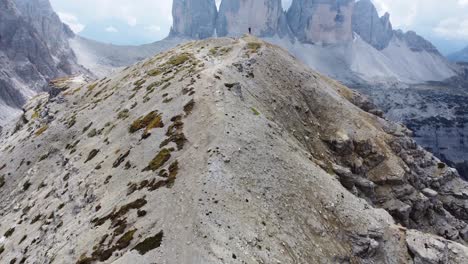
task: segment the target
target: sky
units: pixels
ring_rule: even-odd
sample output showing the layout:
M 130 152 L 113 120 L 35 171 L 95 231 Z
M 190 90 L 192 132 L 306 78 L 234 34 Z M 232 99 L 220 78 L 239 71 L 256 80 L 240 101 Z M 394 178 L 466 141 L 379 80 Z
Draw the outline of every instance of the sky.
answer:
M 52 5 L 63 21 L 69 25 L 79 35 L 107 43 L 126 45 L 135 45 L 153 42 L 164 38 L 168 35 L 172 22 L 171 8 L 172 0 L 51 0 Z M 413 30 L 429 40 L 438 47 L 442 53 L 447 54 L 459 50 L 468 45 L 468 0 L 373 0 L 381 16 L 388 11 L 391 15 L 391 21 L 395 29 Z M 292 0 L 282 0 L 285 10 L 289 7 Z M 218 4 L 220 0 L 216 0 Z

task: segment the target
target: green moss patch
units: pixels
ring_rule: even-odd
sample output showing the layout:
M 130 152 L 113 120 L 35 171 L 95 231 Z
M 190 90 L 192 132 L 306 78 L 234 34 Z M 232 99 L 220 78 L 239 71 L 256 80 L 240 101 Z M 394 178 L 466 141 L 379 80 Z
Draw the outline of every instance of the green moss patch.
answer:
M 164 125 L 162 121 L 162 116 L 156 111 L 152 111 L 146 115 L 139 118 L 132 123 L 129 129 L 129 133 L 134 133 L 142 129 L 145 129 L 145 133 L 147 133 L 151 130 L 155 128 L 160 128 L 164 127 Z
M 4 236 L 7 238 L 9 237 L 14 233 L 15 229 L 14 227 L 12 228 L 11 228 L 5 232 Z
M 145 240 L 136 245 L 133 249 L 134 250 L 138 251 L 140 255 L 144 255 L 148 252 L 161 246 L 162 240 L 164 236 L 163 231 L 160 231 L 159 233 L 151 237 L 146 238 Z
M 113 164 L 113 168 L 115 168 L 119 167 L 121 163 L 123 163 L 128 156 L 129 156 L 130 152 L 130 150 L 127 151 L 127 152 L 119 156 L 115 162 Z
M 160 75 L 163 71 L 163 70 L 159 68 L 154 68 L 156 69 L 151 70 L 147 73 L 148 75 L 154 77 Z
M 39 136 L 41 135 L 49 128 L 48 125 L 45 125 L 43 126 L 35 132 L 35 136 Z
M 262 44 L 258 42 L 250 42 L 248 43 L 247 44 L 247 48 L 250 53 L 257 53 L 258 51 L 262 46 Z
M 1 176 L 0 177 L 0 188 L 2 188 L 5 184 L 6 183 L 4 175 L 3 175 Z
M 260 111 L 259 113 L 254 107 L 251 107 L 251 109 L 254 115 L 256 115 L 256 116 L 260 115 Z
M 215 47 L 211 49 L 210 48 L 209 54 L 213 56 L 223 56 L 227 54 L 231 51 L 232 51 L 232 47 L 222 47 L 224 48 L 219 47 Z
M 91 150 L 85 162 L 86 163 L 90 161 L 94 158 L 96 157 L 96 156 L 100 151 L 101 150 L 94 149 L 92 150 Z
M 116 223 L 123 217 L 131 210 L 143 208 L 142 207 L 147 204 L 147 202 L 145 198 L 140 198 L 128 204 L 127 204 L 120 207 L 119 210 L 114 209 L 111 213 L 101 218 L 94 218 L 91 222 L 96 226 L 100 226 L 104 224 L 107 220 L 111 220 L 112 224 L 112 226 L 116 226 Z
M 86 127 L 83 128 L 83 133 L 84 133 L 90 129 L 93 124 L 93 122 L 89 123 Z
M 170 165 L 168 169 L 169 173 L 167 181 L 167 187 L 170 188 L 174 185 L 175 181 L 176 178 L 179 170 L 179 165 L 177 160 Z
M 191 55 L 187 53 L 181 53 L 183 54 L 176 55 L 172 57 L 168 60 L 167 64 L 174 66 L 178 66 L 183 64 L 189 60 L 191 59 Z
M 116 249 L 121 250 L 128 247 L 133 239 L 134 235 L 137 230 L 135 229 L 127 232 L 119 238 L 117 242 L 116 243 Z
M 28 181 L 30 180 L 26 181 L 23 185 L 23 191 L 27 191 L 30 187 L 32 184 Z
M 139 183 L 129 183 L 128 186 L 127 195 L 131 194 L 138 190 L 139 191 L 145 188 L 149 191 L 154 191 L 164 187 L 168 188 L 172 188 L 176 180 L 179 169 L 179 164 L 177 160 L 168 167 L 168 172 L 164 169 L 159 172 L 158 175 L 167 179 L 162 180 L 158 180 L 154 177 L 151 181 L 149 180 L 144 180 Z
M 191 114 L 193 110 L 195 105 L 195 101 L 193 99 L 191 100 L 185 105 L 183 109 L 184 109 L 184 111 L 186 114 L 187 115 Z
M 125 109 L 121 110 L 118 114 L 117 118 L 120 119 L 124 120 L 128 118 L 129 116 L 129 111 L 128 109 Z
M 74 115 L 67 121 L 66 126 L 69 128 L 73 127 L 76 123 L 76 115 Z
M 87 89 L 89 92 L 93 90 L 97 87 L 98 83 L 96 83 L 89 85 L 87 88 Z
M 148 170 L 155 171 L 162 167 L 171 157 L 170 150 L 163 148 L 150 162 L 148 166 L 148 167 L 145 168 L 144 171 L 150 171 Z
M 166 136 L 168 136 L 160 145 L 161 148 L 166 146 L 171 142 L 175 143 L 178 149 L 178 150 L 182 150 L 187 140 L 182 130 L 183 130 L 183 125 L 182 118 L 180 115 L 172 118 L 171 121 L 173 122 L 168 128 L 167 133 L 166 131 Z
M 135 234 L 137 230 L 133 228 L 133 230 L 128 231 L 119 238 L 113 246 L 104 247 L 104 244 L 107 239 L 109 235 L 104 235 L 101 239 L 99 243 L 93 247 L 94 251 L 91 255 L 91 257 L 87 257 L 84 253 L 77 262 L 77 264 L 89 264 L 94 263 L 98 261 L 102 262 L 106 261 L 113 256 L 114 252 L 127 248 L 130 244 L 133 239 Z M 115 236 L 109 241 L 112 243 Z

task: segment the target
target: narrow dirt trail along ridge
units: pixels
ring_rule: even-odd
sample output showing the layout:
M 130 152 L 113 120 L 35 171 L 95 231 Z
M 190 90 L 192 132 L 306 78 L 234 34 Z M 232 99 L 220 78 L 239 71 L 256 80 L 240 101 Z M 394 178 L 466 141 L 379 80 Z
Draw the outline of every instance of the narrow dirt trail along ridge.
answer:
M 25 113 L 15 125 L 4 129 L 0 138 L 0 208 L 0 263 L 7 263 L 111 263 L 468 263 L 467 209 L 468 187 L 454 171 L 415 144 L 406 128 L 380 118 L 381 112 L 359 94 L 309 69 L 282 49 L 252 37 L 238 39 L 222 38 L 187 43 L 131 66 L 112 76 L 90 83 L 78 78 L 56 80 L 54 93 L 37 95 L 25 107 Z

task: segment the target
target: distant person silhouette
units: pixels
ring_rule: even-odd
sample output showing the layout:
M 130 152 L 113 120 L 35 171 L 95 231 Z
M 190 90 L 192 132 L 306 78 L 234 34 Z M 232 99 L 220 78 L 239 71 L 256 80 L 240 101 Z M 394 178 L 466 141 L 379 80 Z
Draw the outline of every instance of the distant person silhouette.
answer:
M 252 32 L 252 30 L 250 26 L 248 29 L 249 30 L 249 34 L 253 33 Z

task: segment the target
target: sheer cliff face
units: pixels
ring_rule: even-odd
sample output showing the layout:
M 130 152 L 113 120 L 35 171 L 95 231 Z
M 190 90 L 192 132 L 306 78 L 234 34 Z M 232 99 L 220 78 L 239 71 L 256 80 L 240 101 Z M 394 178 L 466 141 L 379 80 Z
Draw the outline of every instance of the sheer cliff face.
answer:
M 217 24 L 217 36 L 239 36 L 248 32 L 250 27 L 253 35 L 264 37 L 270 37 L 275 35 L 284 36 L 289 33 L 289 29 L 287 23 L 282 7 L 281 0 L 223 0 L 221 4 Z
M 54 63 L 47 47 L 41 39 L 37 31 L 24 20 L 12 1 L 8 0 L 0 0 L 0 61 L 2 68 L 0 72 L 0 81 L 2 84 L 2 92 L 0 100 L 4 105 L 15 106 L 20 106 L 24 101 L 21 95 L 25 93 L 21 88 L 26 84 L 31 84 L 29 89 L 34 90 L 38 90 L 45 82 L 43 76 L 49 76 L 57 74 L 57 70 L 50 66 Z
M 171 36 L 182 36 L 197 39 L 202 39 L 212 37 L 214 33 L 217 14 L 215 0 L 173 0 L 173 26 L 171 30 Z
M 0 125 L 4 124 L 18 112 L 26 98 L 46 89 L 48 81 L 53 78 L 74 73 L 80 71 L 84 71 L 77 63 L 73 52 L 68 45 L 68 36 L 72 35 L 71 31 L 62 23 L 52 9 L 48 1 L 42 0 L 0 0 L 0 82 L 1 86 L 0 99 Z
M 290 27 L 299 41 L 306 43 L 316 43 L 331 44 L 342 43 L 351 41 L 353 37 L 352 22 L 352 17 L 354 4 L 354 0 L 294 0 L 291 7 L 288 11 L 287 16 Z
M 387 12 L 383 17 L 379 17 L 378 13 L 375 7 L 370 0 L 361 0 L 355 4 L 354 10 L 352 18 L 353 31 L 357 33 L 361 38 L 374 47 L 379 50 L 381 50 L 387 47 L 393 36 L 393 29 L 389 19 L 391 17 Z
M 58 70 L 66 74 L 71 74 L 77 70 L 76 59 L 74 54 L 69 45 L 68 39 L 74 36 L 74 34 L 69 27 L 62 23 L 59 17 L 53 10 L 50 4 L 49 0 L 15 0 L 16 5 L 22 16 L 37 32 L 41 38 L 45 40 L 45 43 L 49 50 L 57 65 Z

